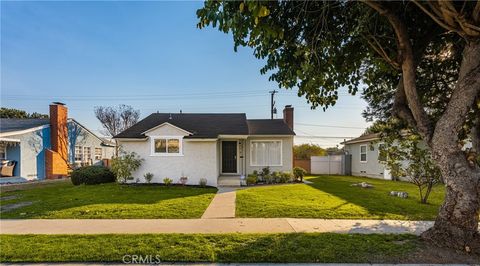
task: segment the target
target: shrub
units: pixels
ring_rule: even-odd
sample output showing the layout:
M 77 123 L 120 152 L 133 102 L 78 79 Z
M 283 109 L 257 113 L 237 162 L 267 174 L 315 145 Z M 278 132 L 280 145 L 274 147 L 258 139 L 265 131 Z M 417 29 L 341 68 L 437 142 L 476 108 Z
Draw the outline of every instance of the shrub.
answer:
M 128 153 L 123 151 L 120 156 L 112 159 L 111 165 L 111 169 L 115 174 L 118 182 L 126 183 L 128 179 L 133 181 L 132 172 L 137 170 L 140 166 L 143 160 L 134 152 Z
M 249 185 L 256 184 L 257 182 L 257 175 L 253 174 L 249 174 L 246 179 L 247 185 Z
M 270 173 L 270 169 L 267 165 L 267 167 L 264 167 L 262 170 L 261 175 L 264 176 L 269 175 Z
M 173 180 L 167 177 L 163 179 L 163 183 L 167 186 L 170 186 L 173 182 Z
M 147 173 L 146 174 L 145 172 L 144 177 L 147 182 L 147 183 L 151 183 L 152 180 L 154 176 L 155 175 L 149 172 Z
M 201 178 L 199 181 L 199 186 L 203 188 L 207 186 L 207 179 L 205 178 Z
M 289 172 L 281 172 L 280 174 L 279 183 L 288 183 L 292 181 L 292 174 Z
M 71 174 L 71 180 L 73 185 L 77 185 L 84 184 L 89 185 L 105 183 L 115 182 L 115 177 L 114 173 L 107 168 L 100 166 L 88 166 L 82 167 L 74 170 Z
M 264 175 L 263 178 L 265 182 L 265 183 L 270 184 L 274 183 L 274 179 L 272 175 L 270 174 L 266 174 L 268 175 Z
M 293 170 L 293 174 L 296 182 L 297 181 L 303 182 L 304 175 L 306 174 L 306 170 L 300 167 L 294 167 Z
M 281 173 L 276 171 L 272 172 L 271 177 L 272 175 L 272 183 L 280 183 Z
M 180 182 L 184 187 L 188 181 L 188 177 L 184 176 L 180 177 Z

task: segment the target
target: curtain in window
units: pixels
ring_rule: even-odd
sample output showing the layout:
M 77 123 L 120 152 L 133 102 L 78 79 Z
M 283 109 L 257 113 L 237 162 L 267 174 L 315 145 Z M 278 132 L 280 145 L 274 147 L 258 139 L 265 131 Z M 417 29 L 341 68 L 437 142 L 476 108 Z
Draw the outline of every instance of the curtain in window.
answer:
M 251 147 L 252 153 L 251 151 L 252 161 L 251 159 L 253 165 L 262 166 L 266 166 L 281 165 L 281 141 L 256 141 L 251 143 Z

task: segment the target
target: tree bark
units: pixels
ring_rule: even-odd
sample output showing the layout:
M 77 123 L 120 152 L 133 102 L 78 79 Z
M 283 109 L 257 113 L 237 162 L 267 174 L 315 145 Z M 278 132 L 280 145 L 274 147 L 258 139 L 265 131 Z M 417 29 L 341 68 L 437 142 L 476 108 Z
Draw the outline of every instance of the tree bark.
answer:
M 436 244 L 475 253 L 480 254 L 480 238 L 478 230 L 480 202 L 480 167 L 476 164 L 471 166 L 458 143 L 458 133 L 465 122 L 467 114 L 472 109 L 476 99 L 480 93 L 480 41 L 471 41 L 465 47 L 458 80 L 450 101 L 445 112 L 439 120 L 436 125 L 430 146 L 432 150 L 433 156 L 440 169 L 446 185 L 446 196 L 433 227 L 422 234 L 423 238 L 431 241 Z

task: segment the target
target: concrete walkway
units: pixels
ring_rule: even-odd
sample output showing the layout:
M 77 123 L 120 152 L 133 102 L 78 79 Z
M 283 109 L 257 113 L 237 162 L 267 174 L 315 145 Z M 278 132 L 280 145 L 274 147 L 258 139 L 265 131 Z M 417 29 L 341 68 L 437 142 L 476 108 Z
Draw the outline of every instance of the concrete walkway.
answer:
M 207 233 L 211 234 L 220 233 L 285 233 L 304 232 L 308 233 L 315 232 L 354 233 L 371 234 L 375 233 L 386 234 L 399 234 L 404 233 L 419 234 L 432 226 L 433 222 L 427 221 L 368 220 L 307 219 L 287 218 L 235 218 L 219 219 L 211 218 L 209 219 L 50 219 L 32 219 L 12 220 L 6 219 L 0 220 L 0 234 L 127 234 L 150 233 Z
M 227 218 L 235 218 L 235 212 L 236 204 L 235 206 L 236 196 L 236 187 L 219 187 L 217 193 L 204 213 L 201 218 L 204 219 Z

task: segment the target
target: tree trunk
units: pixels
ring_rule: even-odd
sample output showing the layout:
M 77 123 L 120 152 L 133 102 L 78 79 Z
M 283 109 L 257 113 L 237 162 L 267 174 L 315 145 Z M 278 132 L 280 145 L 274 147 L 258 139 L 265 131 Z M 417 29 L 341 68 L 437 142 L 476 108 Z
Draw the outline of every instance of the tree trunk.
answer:
M 479 185 L 480 187 L 480 172 L 478 168 L 474 170 L 470 168 L 462 151 L 457 151 L 453 153 L 442 154 L 438 164 L 446 182 L 446 196 L 438 215 L 432 228 L 422 234 L 423 238 L 429 240 L 438 245 L 480 254 L 480 237 L 478 231 L 480 200 Z M 437 150 L 435 153 L 442 152 Z
M 458 143 L 458 133 L 465 122 L 467 113 L 472 109 L 476 99 L 480 93 L 480 41 L 468 43 L 465 48 L 457 84 L 446 111 L 438 121 L 431 142 L 429 143 L 434 158 L 441 171 L 446 187 L 446 196 L 433 227 L 421 235 L 425 239 L 431 240 L 435 244 L 480 254 L 480 238 L 478 230 L 480 199 L 480 168 L 477 164 L 470 165 L 464 153 Z

